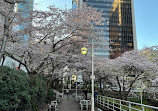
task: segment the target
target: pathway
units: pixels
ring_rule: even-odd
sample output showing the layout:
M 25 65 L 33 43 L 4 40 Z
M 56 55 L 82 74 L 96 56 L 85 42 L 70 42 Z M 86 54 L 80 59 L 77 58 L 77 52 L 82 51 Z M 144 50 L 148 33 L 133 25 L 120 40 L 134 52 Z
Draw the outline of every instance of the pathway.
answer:
M 78 104 L 75 100 L 75 97 L 72 97 L 72 95 L 69 95 L 67 99 L 67 97 L 65 94 L 64 97 L 62 101 L 58 104 L 59 106 L 58 107 L 58 111 L 81 111 L 79 103 Z M 96 111 L 98 111 L 96 107 L 95 110 Z M 82 110 L 85 111 L 86 111 L 86 109 Z M 89 109 L 88 111 L 90 111 Z

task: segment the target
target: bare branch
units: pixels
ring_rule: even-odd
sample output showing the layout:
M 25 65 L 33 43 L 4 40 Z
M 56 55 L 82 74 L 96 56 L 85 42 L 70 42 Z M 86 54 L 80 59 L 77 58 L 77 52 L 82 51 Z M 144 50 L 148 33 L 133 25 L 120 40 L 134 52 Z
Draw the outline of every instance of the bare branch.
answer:
M 25 1 L 23 0 L 3 0 L 7 3 L 12 4 L 19 3 L 23 3 L 21 2 L 25 3 Z
M 9 57 L 15 60 L 24 66 L 25 66 L 26 69 L 29 74 L 30 72 L 26 64 L 27 63 L 24 63 L 12 55 L 5 51 L 5 54 Z

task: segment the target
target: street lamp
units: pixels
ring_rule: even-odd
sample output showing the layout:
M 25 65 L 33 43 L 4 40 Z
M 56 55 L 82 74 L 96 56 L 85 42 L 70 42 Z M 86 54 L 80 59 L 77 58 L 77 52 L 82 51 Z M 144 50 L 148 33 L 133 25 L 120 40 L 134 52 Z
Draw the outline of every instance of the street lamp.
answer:
M 143 104 L 143 98 L 142 89 L 143 91 L 146 87 L 141 81 L 141 85 L 140 88 L 136 88 L 139 89 L 140 89 L 140 96 L 141 104 Z
M 92 73 L 91 77 L 92 87 L 91 102 L 92 102 L 91 107 L 91 111 L 94 111 L 94 78 L 95 80 L 94 71 L 94 51 L 93 38 L 92 41 L 92 53 L 91 51 L 92 59 Z M 87 48 L 83 47 L 82 49 L 81 47 L 81 52 L 82 54 L 86 54 L 87 52 Z
M 141 94 L 141 105 L 143 102 L 143 98 L 142 97 L 143 93 L 142 95 L 142 89 L 143 91 L 146 87 L 145 84 L 141 83 L 141 89 L 140 87 L 141 92 L 140 90 Z
M 77 73 L 76 75 L 76 101 L 77 99 Z
M 74 81 L 76 81 L 76 102 L 77 100 L 77 75 L 75 68 L 73 72 L 74 72 L 74 74 L 76 73 L 76 75 L 74 75 L 72 75 Z
M 84 48 L 81 48 L 81 53 L 83 54 L 87 54 L 87 52 L 88 52 L 86 47 L 82 47 Z

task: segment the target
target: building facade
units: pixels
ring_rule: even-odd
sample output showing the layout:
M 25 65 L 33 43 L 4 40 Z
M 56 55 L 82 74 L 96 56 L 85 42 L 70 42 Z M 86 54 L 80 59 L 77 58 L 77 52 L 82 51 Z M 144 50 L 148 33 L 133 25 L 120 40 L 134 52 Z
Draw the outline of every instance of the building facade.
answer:
M 96 9 L 99 11 L 102 11 L 103 15 L 101 16 L 105 18 L 103 22 L 104 25 L 98 25 L 94 26 L 99 30 L 99 35 L 103 37 L 106 41 L 107 40 L 109 41 L 104 43 L 110 48 L 105 49 L 101 49 L 97 51 L 96 49 L 95 54 L 96 55 L 113 59 L 119 56 L 125 52 L 125 51 L 136 50 L 137 48 L 136 32 L 135 28 L 135 24 L 134 5 L 134 0 L 72 0 L 75 1 L 78 7 L 84 2 L 86 5 Z
M 16 4 L 15 9 L 16 12 L 21 14 L 21 18 L 22 17 L 26 18 L 30 16 L 33 10 L 33 6 L 34 0 L 25 0 L 25 2 L 20 3 Z M 32 21 L 26 21 L 26 22 L 21 24 L 17 26 L 16 27 L 17 30 L 22 30 L 26 28 L 27 27 L 32 24 Z M 26 32 L 26 34 L 19 36 L 21 37 L 23 42 L 28 42 L 29 37 L 31 34 L 31 32 Z

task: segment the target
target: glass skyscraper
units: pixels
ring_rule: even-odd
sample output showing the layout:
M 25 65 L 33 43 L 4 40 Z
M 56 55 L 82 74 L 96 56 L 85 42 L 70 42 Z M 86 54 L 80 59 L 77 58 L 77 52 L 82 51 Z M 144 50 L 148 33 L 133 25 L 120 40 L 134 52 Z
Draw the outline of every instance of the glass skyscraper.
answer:
M 79 2 L 80 4 L 84 2 L 86 5 L 97 9 L 98 11 L 102 11 L 103 13 L 102 17 L 104 17 L 105 18 L 103 22 L 104 25 L 98 25 L 94 26 L 99 30 L 99 35 L 109 41 L 104 43 L 109 47 L 109 49 L 105 49 L 95 50 L 95 54 L 104 57 L 111 58 L 111 59 L 115 58 L 119 56 L 126 51 L 137 49 L 137 44 L 135 26 L 135 19 L 133 2 L 135 2 L 132 0 L 76 0 L 78 5 Z
M 26 18 L 30 16 L 30 15 L 33 10 L 33 6 L 34 0 L 23 0 L 26 2 L 18 3 L 15 10 L 18 14 L 18 12 L 22 14 L 20 15 L 25 18 L 26 16 Z M 17 28 L 17 30 L 23 30 L 24 28 L 29 26 L 32 22 L 33 21 L 26 21 L 15 28 Z M 26 34 L 24 35 L 19 36 L 22 37 L 22 41 L 24 42 L 28 42 L 29 37 L 31 34 L 31 32 L 26 32 Z

